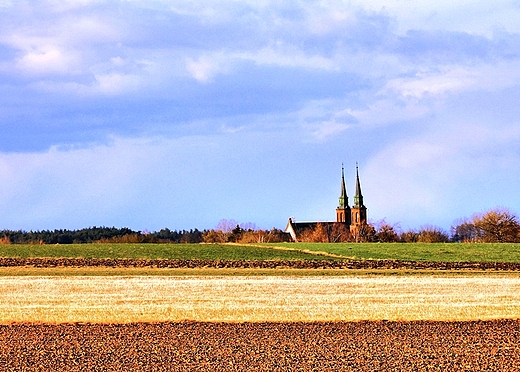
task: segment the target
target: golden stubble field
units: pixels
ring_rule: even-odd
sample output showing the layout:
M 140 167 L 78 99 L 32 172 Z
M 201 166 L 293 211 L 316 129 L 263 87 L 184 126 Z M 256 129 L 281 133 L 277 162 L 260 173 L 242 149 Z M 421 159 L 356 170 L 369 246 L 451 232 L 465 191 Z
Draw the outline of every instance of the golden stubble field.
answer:
M 379 276 L 375 275 L 326 277 L 308 276 L 269 276 L 265 277 L 233 276 L 89 276 L 44 277 L 40 276 L 0 276 L 0 323 L 27 322 L 61 323 L 76 322 L 103 323 L 157 322 L 186 320 L 220 322 L 288 322 L 383 320 L 435 320 L 439 321 L 520 318 L 520 276 L 489 275 L 440 276 Z

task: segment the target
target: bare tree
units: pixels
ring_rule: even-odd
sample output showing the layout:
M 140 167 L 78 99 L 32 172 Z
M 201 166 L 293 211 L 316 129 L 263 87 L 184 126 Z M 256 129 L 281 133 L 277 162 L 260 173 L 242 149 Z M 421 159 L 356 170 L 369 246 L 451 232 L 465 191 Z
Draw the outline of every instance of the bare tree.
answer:
M 484 242 L 515 242 L 519 241 L 520 226 L 516 217 L 512 212 L 505 208 L 496 208 L 479 215 L 475 215 L 473 218 L 473 223 L 476 228 L 480 240 Z
M 239 227 L 245 231 L 254 231 L 258 230 L 255 223 L 251 222 L 247 222 L 245 223 L 241 223 Z
M 291 241 L 290 235 L 281 230 L 276 228 L 272 228 L 271 230 L 249 230 L 244 232 L 241 237 L 239 243 L 270 243 L 287 242 Z
M 370 224 L 368 223 L 364 223 L 359 227 L 357 231 L 354 231 L 354 238 L 356 242 L 375 242 L 377 241 L 377 237 L 375 228 Z
M 215 230 L 224 232 L 225 233 L 230 233 L 239 225 L 238 222 L 233 219 L 221 219 L 217 225 L 215 229 Z
M 301 233 L 299 240 L 305 242 L 330 242 L 330 233 L 331 227 L 327 224 L 322 223 L 318 223 L 313 226 L 308 228 Z
M 289 234 L 284 232 L 285 231 L 276 228 L 272 228 L 265 236 L 263 241 L 268 242 L 287 242 L 291 241 L 291 238 Z
M 329 236 L 327 226 L 326 226 L 322 223 L 318 223 L 315 228 L 312 234 L 312 241 L 315 242 L 329 242 Z
M 224 243 L 228 241 L 228 237 L 229 233 L 224 233 L 223 231 L 217 230 L 210 230 L 208 231 L 204 231 L 202 235 L 203 237 L 203 241 L 206 243 Z
M 451 227 L 452 240 L 456 242 L 475 242 L 480 241 L 479 231 L 475 225 L 472 221 L 465 219 L 457 221 L 455 225 Z
M 395 242 L 399 241 L 399 239 L 398 235 L 395 230 L 395 227 L 387 223 L 384 219 L 376 223 L 377 228 L 376 229 L 376 236 L 378 241 L 381 242 Z
M 332 225 L 332 226 L 331 230 L 329 234 L 329 241 L 334 243 L 339 242 L 349 242 L 353 241 L 353 238 L 349 228 L 345 223 L 337 222 Z
M 400 233 L 399 237 L 399 241 L 407 243 L 413 243 L 418 241 L 419 233 L 413 230 L 409 230 L 401 233 Z
M 240 243 L 259 243 L 263 242 L 263 240 L 266 234 L 266 232 L 262 230 L 247 230 L 242 233 L 239 240 L 237 241 Z
M 448 242 L 449 240 L 448 234 L 442 229 L 438 227 L 429 225 L 426 225 L 421 227 L 419 231 L 417 240 L 418 242 L 433 243 L 441 243 Z

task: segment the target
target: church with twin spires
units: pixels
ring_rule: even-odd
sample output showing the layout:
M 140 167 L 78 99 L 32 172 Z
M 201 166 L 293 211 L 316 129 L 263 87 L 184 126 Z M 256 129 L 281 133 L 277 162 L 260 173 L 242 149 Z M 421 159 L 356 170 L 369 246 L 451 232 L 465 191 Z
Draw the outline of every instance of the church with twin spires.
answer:
M 359 175 L 359 170 L 356 163 L 356 188 L 352 206 L 349 206 L 346 184 L 345 185 L 344 169 L 342 165 L 341 184 L 341 193 L 340 193 L 338 206 L 336 209 L 336 222 L 296 222 L 293 218 L 289 218 L 285 231 L 286 233 L 290 234 L 293 241 L 298 241 L 301 233 L 307 230 L 314 229 L 319 224 L 330 227 L 338 223 L 344 224 L 349 229 L 350 233 L 354 236 L 358 235 L 360 228 L 367 223 L 367 209 L 364 204 Z

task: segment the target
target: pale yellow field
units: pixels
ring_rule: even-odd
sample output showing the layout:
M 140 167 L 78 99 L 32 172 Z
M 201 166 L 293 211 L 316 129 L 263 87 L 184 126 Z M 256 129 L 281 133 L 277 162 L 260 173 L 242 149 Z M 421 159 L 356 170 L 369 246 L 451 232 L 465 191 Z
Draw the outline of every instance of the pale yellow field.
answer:
M 0 323 L 23 322 L 115 322 L 120 323 L 144 321 L 149 322 L 189 320 L 207 321 L 296 321 L 417 320 L 459 320 L 520 318 L 520 276 L 492 276 L 371 276 L 311 277 L 271 276 L 267 277 L 223 276 L 207 277 L 138 276 L 42 277 L 36 276 L 0 277 Z

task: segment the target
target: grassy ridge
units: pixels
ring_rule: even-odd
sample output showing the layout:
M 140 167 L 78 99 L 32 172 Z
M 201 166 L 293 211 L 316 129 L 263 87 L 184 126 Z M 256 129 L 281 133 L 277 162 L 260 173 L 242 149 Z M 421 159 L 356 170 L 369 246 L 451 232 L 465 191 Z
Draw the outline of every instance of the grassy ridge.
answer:
M 324 252 L 354 259 L 390 259 L 414 261 L 435 261 L 453 262 L 462 261 L 483 262 L 520 262 L 520 244 L 454 243 L 443 244 L 425 243 L 306 243 L 277 243 L 275 244 L 250 245 L 186 244 L 82 244 L 60 245 L 0 245 L 0 257 L 20 257 L 24 258 L 37 257 L 98 258 L 159 259 L 175 259 L 188 260 L 192 259 L 207 260 L 313 260 L 334 259 L 315 253 Z
M 413 261 L 454 262 L 520 262 L 520 244 L 510 243 L 278 243 L 276 244 L 265 244 L 273 246 L 287 247 L 311 251 L 325 251 L 332 254 L 348 257 L 354 259 L 391 259 Z

